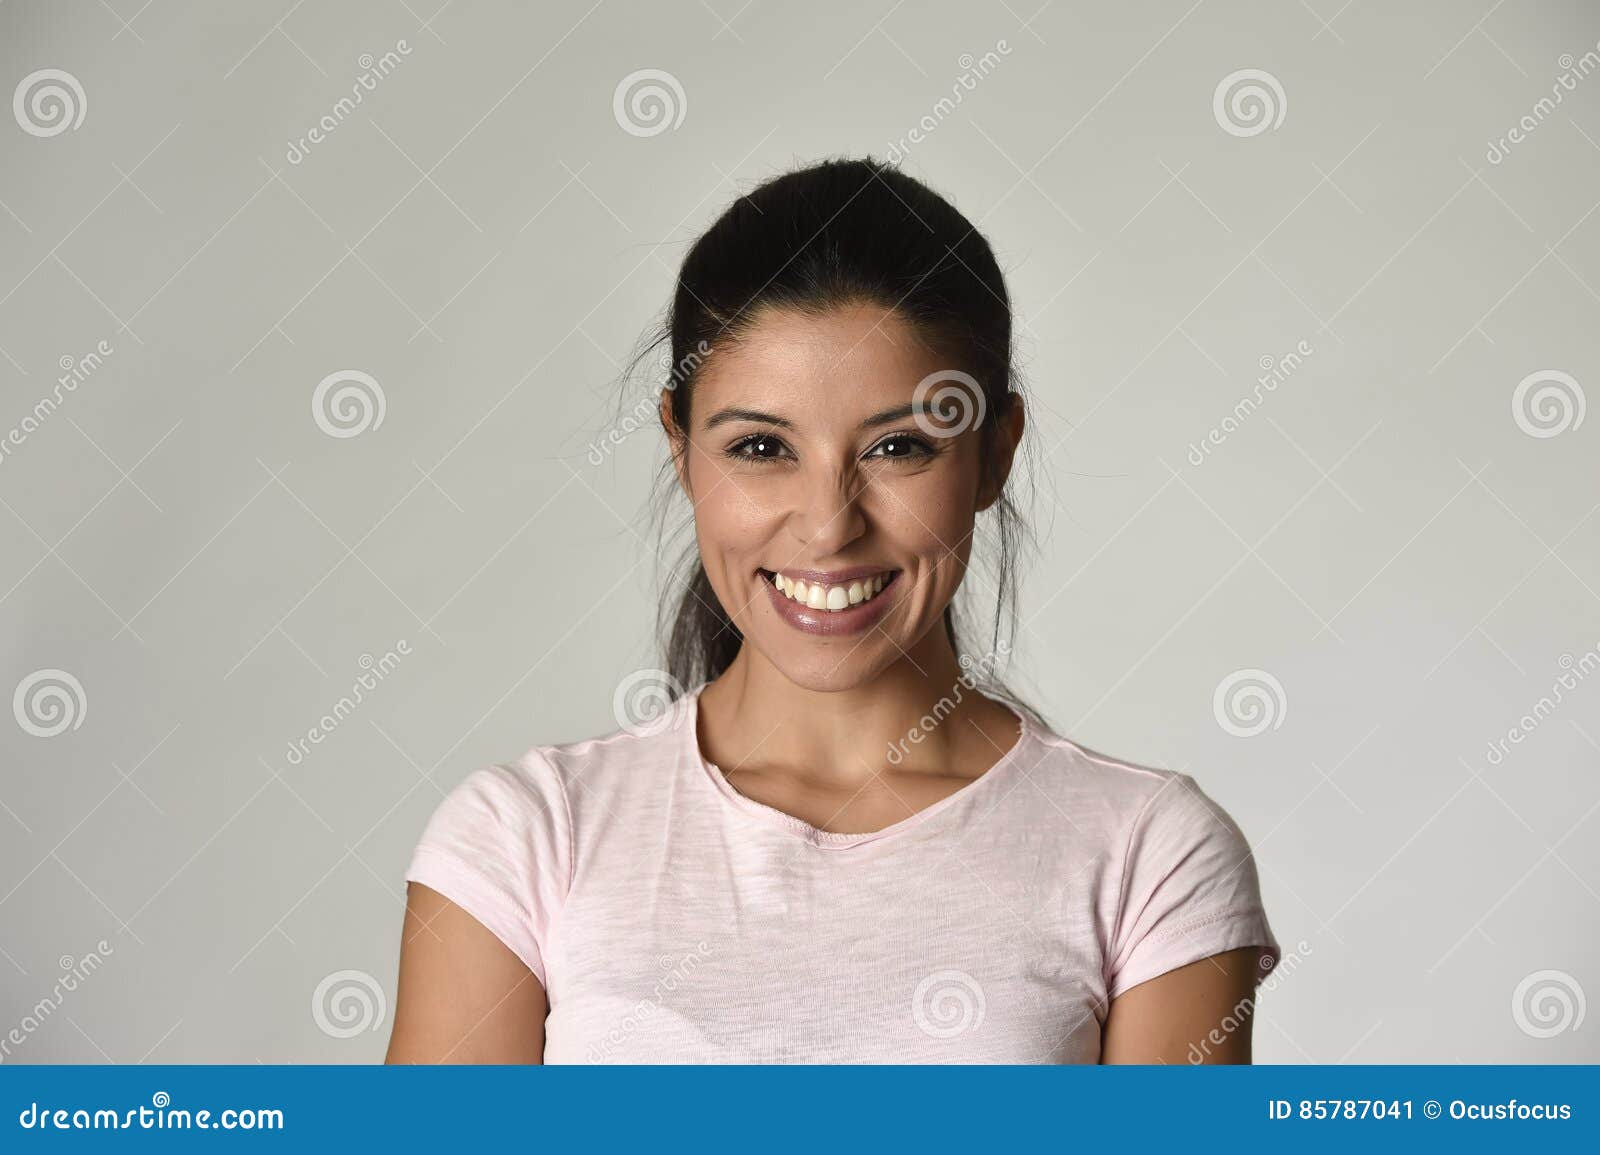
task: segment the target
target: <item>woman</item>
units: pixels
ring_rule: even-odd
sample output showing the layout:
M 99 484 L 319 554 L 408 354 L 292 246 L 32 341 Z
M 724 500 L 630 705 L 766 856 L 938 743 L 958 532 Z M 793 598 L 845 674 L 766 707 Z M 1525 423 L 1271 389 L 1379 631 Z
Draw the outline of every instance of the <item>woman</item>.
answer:
M 1007 647 L 975 659 L 958 646 L 952 601 L 965 576 L 980 512 L 1000 522 L 1000 607 L 1007 605 L 1018 524 L 1006 487 L 1025 422 L 1014 380 L 1007 290 L 988 244 L 954 207 L 915 179 L 872 161 L 836 161 L 789 173 L 738 199 L 691 249 L 681 269 L 667 332 L 675 367 L 659 402 L 676 483 L 692 505 L 697 564 L 672 621 L 666 671 L 648 672 L 671 702 L 602 738 L 535 747 L 517 761 L 477 770 L 439 804 L 411 861 L 391 1062 L 1249 1062 L 1253 988 L 1277 958 L 1248 847 L 1236 825 L 1186 775 L 1136 766 L 1078 747 L 1009 695 L 973 688 Z

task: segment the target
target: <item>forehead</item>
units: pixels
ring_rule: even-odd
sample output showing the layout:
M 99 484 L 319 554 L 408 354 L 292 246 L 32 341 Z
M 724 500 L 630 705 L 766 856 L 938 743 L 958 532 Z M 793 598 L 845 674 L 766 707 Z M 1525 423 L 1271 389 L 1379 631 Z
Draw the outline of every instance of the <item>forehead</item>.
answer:
M 692 404 L 697 417 L 706 415 L 725 405 L 756 405 L 776 411 L 801 401 L 824 407 L 816 412 L 844 415 L 881 408 L 887 401 L 908 400 L 919 381 L 945 365 L 901 314 L 878 304 L 848 305 L 815 315 L 787 309 L 765 309 L 737 339 L 709 358 L 695 388 Z

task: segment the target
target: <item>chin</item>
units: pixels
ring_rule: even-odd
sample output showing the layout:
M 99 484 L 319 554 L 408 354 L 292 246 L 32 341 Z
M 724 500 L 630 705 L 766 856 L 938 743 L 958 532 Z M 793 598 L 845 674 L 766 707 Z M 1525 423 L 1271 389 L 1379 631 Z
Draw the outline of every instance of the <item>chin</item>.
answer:
M 858 645 L 860 639 L 837 639 L 835 644 L 809 643 L 817 652 L 805 656 L 790 652 L 775 654 L 768 648 L 762 648 L 763 657 L 797 687 L 816 693 L 836 693 L 852 691 L 871 684 L 891 662 L 894 649 L 885 638 L 879 637 L 874 641 Z

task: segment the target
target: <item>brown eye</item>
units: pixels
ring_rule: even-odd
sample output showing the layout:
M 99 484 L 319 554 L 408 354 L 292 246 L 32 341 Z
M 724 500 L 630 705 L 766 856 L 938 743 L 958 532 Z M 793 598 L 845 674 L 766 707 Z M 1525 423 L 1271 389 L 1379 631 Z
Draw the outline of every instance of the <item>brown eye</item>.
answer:
M 726 451 L 728 457 L 745 460 L 780 460 L 787 452 L 787 448 L 782 441 L 770 434 L 756 434 L 744 438 L 737 442 Z
M 934 449 L 925 439 L 907 434 L 896 434 L 888 437 L 878 443 L 868 455 L 901 460 L 916 460 L 934 455 Z

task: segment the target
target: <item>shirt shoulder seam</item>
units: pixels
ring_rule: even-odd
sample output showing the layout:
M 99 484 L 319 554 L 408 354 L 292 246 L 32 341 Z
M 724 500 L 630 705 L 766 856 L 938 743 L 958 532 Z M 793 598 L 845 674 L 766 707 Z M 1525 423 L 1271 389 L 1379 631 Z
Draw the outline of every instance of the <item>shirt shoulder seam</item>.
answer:
M 559 760 L 553 755 L 558 748 L 550 745 L 536 745 L 524 755 L 524 761 L 531 757 L 539 760 L 544 765 L 555 782 L 561 805 L 565 829 L 565 845 L 563 849 L 567 862 L 567 877 L 559 908 L 551 912 L 546 932 L 547 946 L 543 947 L 547 954 L 552 953 L 559 927 L 562 921 L 575 884 L 578 850 L 576 844 L 575 829 L 569 797 L 565 782 L 565 772 Z
M 1119 869 L 1117 906 L 1113 922 L 1108 951 L 1102 967 L 1104 981 L 1109 984 L 1111 977 L 1109 968 L 1114 960 L 1122 927 L 1127 895 L 1128 869 L 1134 839 L 1151 807 L 1173 782 L 1182 776 L 1179 772 L 1168 771 L 1160 773 L 1167 780 L 1144 801 L 1129 826 Z

